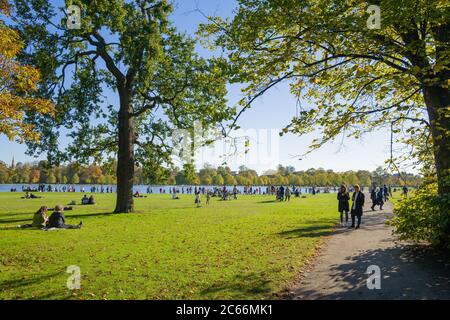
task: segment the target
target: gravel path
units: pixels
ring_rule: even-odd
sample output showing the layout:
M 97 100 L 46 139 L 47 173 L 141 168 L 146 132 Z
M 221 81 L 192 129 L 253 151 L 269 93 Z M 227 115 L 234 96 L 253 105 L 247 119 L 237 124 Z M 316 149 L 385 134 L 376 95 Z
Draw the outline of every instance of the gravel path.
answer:
M 450 255 L 422 248 L 398 241 L 392 234 L 392 228 L 386 225 L 385 221 L 390 218 L 393 206 L 389 201 L 382 210 L 372 212 L 370 208 L 371 200 L 366 193 L 366 203 L 361 228 L 357 230 L 342 228 L 338 228 L 335 233 L 327 239 L 319 255 L 304 273 L 302 277 L 288 290 L 287 299 L 330 299 L 334 300 L 347 299 L 450 299 Z M 368 290 L 367 285 L 367 280 L 369 276 L 366 272 L 367 268 L 372 265 L 378 265 L 381 271 L 381 289 Z

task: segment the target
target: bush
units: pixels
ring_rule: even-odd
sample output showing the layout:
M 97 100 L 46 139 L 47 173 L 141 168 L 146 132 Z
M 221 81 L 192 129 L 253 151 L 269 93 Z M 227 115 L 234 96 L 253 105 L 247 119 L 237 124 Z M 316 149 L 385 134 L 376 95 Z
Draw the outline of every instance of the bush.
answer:
M 424 241 L 436 246 L 443 246 L 450 249 L 450 195 L 439 196 L 437 192 L 437 184 L 434 182 L 425 182 L 411 197 L 403 199 L 397 204 L 394 210 L 394 216 L 391 223 L 394 227 L 394 233 L 398 235 L 402 240 L 410 240 L 416 242 L 422 242 Z

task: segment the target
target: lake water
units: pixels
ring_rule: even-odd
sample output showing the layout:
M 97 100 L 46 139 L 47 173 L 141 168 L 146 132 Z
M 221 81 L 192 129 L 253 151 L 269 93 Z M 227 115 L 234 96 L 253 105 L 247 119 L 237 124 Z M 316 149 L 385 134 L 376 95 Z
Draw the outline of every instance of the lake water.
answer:
M 151 193 L 165 193 L 170 194 L 170 190 L 175 187 L 179 193 L 186 193 L 186 189 L 190 187 L 194 190 L 195 186 L 182 186 L 154 185 L 150 186 L 146 185 L 135 185 L 133 189 L 134 192 L 138 191 L 140 193 L 147 194 L 148 187 L 151 191 Z M 113 192 L 117 191 L 115 185 L 110 186 L 106 185 L 69 185 L 55 184 L 51 185 L 52 189 L 61 192 L 63 187 L 66 187 L 66 189 L 70 186 L 75 188 L 75 192 L 80 192 L 91 193 L 91 188 L 95 187 L 97 193 L 101 192 L 102 186 L 105 193 L 107 188 L 112 188 Z M 39 184 L 0 184 L 0 192 L 10 192 L 12 188 L 16 188 L 17 192 L 22 192 L 23 188 L 37 189 Z M 253 190 L 261 188 L 261 194 L 267 191 L 267 186 L 253 186 L 252 189 Z M 312 188 L 306 187 L 300 187 L 301 193 L 310 193 Z M 203 188 L 203 187 L 207 190 L 211 190 L 215 187 L 222 188 L 222 186 L 196 186 L 198 187 Z M 240 193 L 243 193 L 244 189 L 244 186 L 236 186 Z M 326 188 L 316 188 L 316 190 L 320 189 L 320 192 L 324 192 Z M 335 192 L 334 188 L 329 188 L 328 192 Z M 232 190 L 233 186 L 227 186 L 227 190 Z M 45 186 L 46 190 L 49 185 L 47 183 Z

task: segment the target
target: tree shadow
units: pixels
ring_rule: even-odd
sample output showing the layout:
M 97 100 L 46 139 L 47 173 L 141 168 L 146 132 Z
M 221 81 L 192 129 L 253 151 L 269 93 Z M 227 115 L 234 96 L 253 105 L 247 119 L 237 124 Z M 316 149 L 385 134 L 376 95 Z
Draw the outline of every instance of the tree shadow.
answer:
M 333 227 L 332 225 L 328 224 L 322 224 L 316 225 L 318 224 L 314 225 L 310 225 L 312 226 L 298 228 L 277 233 L 277 235 L 284 237 L 288 239 L 297 238 L 301 238 L 305 237 L 308 238 L 321 237 L 329 235 L 333 233 L 334 232 Z
M 2 291 L 24 287 L 29 286 L 38 283 L 44 282 L 54 277 L 62 274 L 62 272 L 55 272 L 48 274 L 39 276 L 28 279 L 19 278 L 15 279 L 8 280 L 4 280 L 0 282 L 0 287 Z
M 277 202 L 281 203 L 285 201 L 273 200 L 265 200 L 263 201 L 259 201 L 256 203 L 279 203 Z
M 201 291 L 201 294 L 209 296 L 213 295 L 213 299 L 223 299 L 224 296 L 231 299 L 246 299 L 257 294 L 262 294 L 268 297 L 271 292 L 270 283 L 266 276 L 266 275 L 277 271 L 275 270 L 264 271 L 266 272 L 235 275 L 232 279 L 220 281 L 212 284 L 207 288 Z
M 121 214 L 116 214 L 112 212 L 101 212 L 95 213 L 77 214 L 72 214 L 68 213 L 71 211 L 65 211 L 64 213 L 67 219 L 68 218 L 87 218 L 91 217 L 106 216 L 119 215 Z
M 27 222 L 31 223 L 32 219 L 28 218 L 23 218 L 21 219 L 0 219 L 0 223 L 14 223 L 23 222 Z
M 385 249 L 379 249 L 371 250 L 357 256 L 347 258 L 347 263 L 331 266 L 332 278 L 335 280 L 325 284 L 325 291 L 304 291 L 300 288 L 295 294 L 299 298 L 310 300 L 320 299 L 331 300 L 363 300 L 386 299 L 394 300 L 423 299 L 450 299 L 450 254 L 412 245 L 398 246 Z M 368 276 L 367 268 L 372 265 L 379 266 L 381 273 L 381 289 L 367 289 Z M 332 293 L 322 293 L 327 291 Z
M 283 237 L 287 239 L 300 238 L 313 238 L 327 236 L 330 234 L 351 231 L 346 228 L 339 230 L 334 229 L 335 223 L 335 219 L 329 221 L 325 220 L 326 221 L 307 221 L 304 223 L 310 225 L 306 227 L 297 228 L 290 230 L 288 230 L 277 233 L 277 235 Z

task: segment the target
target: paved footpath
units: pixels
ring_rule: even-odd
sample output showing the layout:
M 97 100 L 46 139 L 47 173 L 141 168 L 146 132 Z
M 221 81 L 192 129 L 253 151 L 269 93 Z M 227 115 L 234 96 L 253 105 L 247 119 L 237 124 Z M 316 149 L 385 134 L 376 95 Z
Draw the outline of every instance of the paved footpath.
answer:
M 384 223 L 391 217 L 393 207 L 390 202 L 386 203 L 382 211 L 378 210 L 373 212 L 370 208 L 371 202 L 370 198 L 366 193 L 366 203 L 361 228 L 356 230 L 338 227 L 334 234 L 328 237 L 318 256 L 305 272 L 303 276 L 288 290 L 287 299 L 329 299 L 333 300 L 348 299 L 450 299 L 450 255 L 429 250 L 425 250 L 404 242 L 400 242 L 392 233 L 392 228 Z M 368 290 L 367 285 L 367 280 L 369 276 L 366 272 L 367 268 L 372 265 L 378 265 L 381 271 L 381 289 Z

